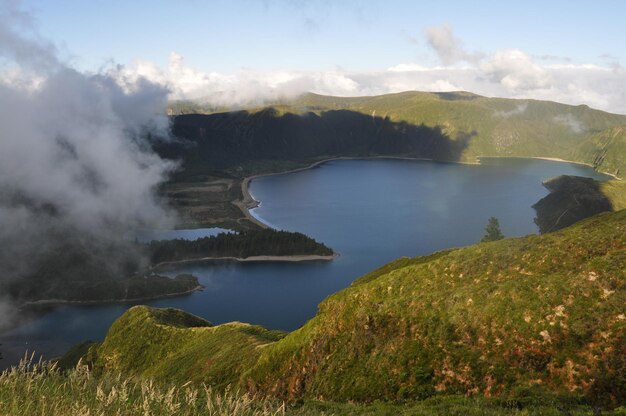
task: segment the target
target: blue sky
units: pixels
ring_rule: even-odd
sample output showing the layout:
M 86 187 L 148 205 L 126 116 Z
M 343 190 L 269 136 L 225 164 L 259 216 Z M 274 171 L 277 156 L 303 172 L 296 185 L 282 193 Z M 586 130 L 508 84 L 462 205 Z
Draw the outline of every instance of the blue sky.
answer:
M 626 114 L 626 26 L 622 21 L 626 13 L 626 1 L 611 0 L 543 1 L 437 1 L 219 0 L 211 1 L 189 0 L 109 0 L 105 2 L 70 0 L 0 0 L 0 65 L 4 54 L 11 59 L 40 55 L 39 63 L 54 60 L 86 73 L 107 73 L 126 86 L 145 78 L 168 89 L 170 99 L 200 100 L 221 105 L 244 105 L 293 96 L 306 91 L 339 96 L 373 95 L 409 90 L 432 91 L 463 90 L 489 96 L 551 100 L 575 105 L 584 104 L 608 111 Z M 0 66 L 0 80 L 7 79 L 14 84 L 25 72 Z M 25 13 L 30 19 L 18 18 Z
M 258 70 L 326 70 L 338 67 L 349 70 L 377 70 L 403 63 L 437 64 L 437 58 L 423 38 L 425 28 L 448 23 L 467 49 L 488 52 L 515 47 L 535 57 L 552 56 L 569 59 L 575 63 L 606 63 L 605 53 L 626 63 L 626 26 L 622 23 L 626 12 L 625 1 L 345 1 L 214 1 L 112 0 L 104 2 L 71 0 L 28 0 L 24 4 L 37 18 L 41 33 L 65 49 L 66 56 L 73 56 L 73 64 L 85 69 L 95 69 L 110 59 L 126 65 L 139 57 L 164 66 L 169 53 L 175 51 L 185 57 L 187 63 L 202 70 L 228 72 L 243 68 Z

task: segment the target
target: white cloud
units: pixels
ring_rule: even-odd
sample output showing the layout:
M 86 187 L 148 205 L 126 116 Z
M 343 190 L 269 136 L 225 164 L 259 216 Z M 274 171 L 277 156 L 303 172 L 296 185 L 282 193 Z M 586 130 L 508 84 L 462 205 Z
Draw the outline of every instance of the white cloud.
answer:
M 127 80 L 134 82 L 142 76 L 171 90 L 170 98 L 199 100 L 217 104 L 234 106 L 292 97 L 307 91 L 330 95 L 345 96 L 382 94 L 409 90 L 430 91 L 442 91 L 463 90 L 483 95 L 513 98 L 551 100 L 574 105 L 584 104 L 607 111 L 626 114 L 626 71 L 622 68 L 610 68 L 597 65 L 546 65 L 520 50 L 502 50 L 485 57 L 476 63 L 463 66 L 437 66 L 429 67 L 414 63 L 400 64 L 381 71 L 348 71 L 339 69 L 330 71 L 262 71 L 244 70 L 229 74 L 202 71 L 187 65 L 182 57 L 174 53 L 170 56 L 170 65 L 164 70 L 149 62 L 139 60 L 129 67 L 115 68 L 115 75 L 123 85 Z
M 426 28 L 425 33 L 426 39 L 429 45 L 434 49 L 442 63 L 445 65 L 450 65 L 460 61 L 474 62 L 481 58 L 482 54 L 478 53 L 470 53 L 465 50 L 460 39 L 457 38 L 454 34 L 451 26 L 447 25 L 443 25 Z
M 526 110 L 528 105 L 527 103 L 523 103 L 518 105 L 513 109 L 508 111 L 497 111 L 493 113 L 493 116 L 499 118 L 509 118 L 516 115 L 520 115 L 524 113 Z
M 544 88 L 548 85 L 549 78 L 545 68 L 534 62 L 530 56 L 519 50 L 516 49 L 497 51 L 493 57 L 482 62 L 479 66 L 482 72 L 493 82 L 502 84 L 506 88 L 512 90 L 532 90 Z
M 294 97 L 306 91 L 329 95 L 346 96 L 383 94 L 409 90 L 432 91 L 464 90 L 483 95 L 513 98 L 551 100 L 574 105 L 584 104 L 607 111 L 626 114 L 626 70 L 618 65 L 608 65 L 563 63 L 555 64 L 517 49 L 499 50 L 489 54 L 467 51 L 448 25 L 428 28 L 425 35 L 429 43 L 440 58 L 441 64 L 429 66 L 419 62 L 400 63 L 380 71 L 352 71 L 340 69 L 321 71 L 282 70 L 278 71 L 259 71 L 244 69 L 231 73 L 221 73 L 194 68 L 186 63 L 184 57 L 174 52 L 170 54 L 168 65 L 164 69 L 146 60 L 138 60 L 130 65 L 113 67 L 106 74 L 118 82 L 127 92 L 143 78 L 170 90 L 169 99 L 187 99 L 211 103 L 216 105 L 241 106 Z M 0 68 L 0 80 L 10 85 L 38 86 L 44 78 L 38 78 L 11 68 Z M 47 55 L 43 58 L 33 58 L 33 53 L 23 52 L 24 59 L 55 61 Z M 25 51 L 38 50 L 39 46 L 25 45 Z
M 577 119 L 574 115 L 570 114 L 562 114 L 554 117 L 554 121 L 563 125 L 569 128 L 572 133 L 580 134 L 586 132 L 587 128 L 585 124 L 581 121 Z

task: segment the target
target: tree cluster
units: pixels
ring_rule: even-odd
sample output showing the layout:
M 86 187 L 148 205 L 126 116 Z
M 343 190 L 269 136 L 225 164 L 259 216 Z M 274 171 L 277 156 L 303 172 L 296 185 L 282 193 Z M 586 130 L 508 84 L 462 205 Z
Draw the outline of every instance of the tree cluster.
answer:
M 263 230 L 251 230 L 238 233 L 221 233 L 216 236 L 201 238 L 193 241 L 181 239 L 152 241 L 148 245 L 152 265 L 164 262 L 211 257 L 237 257 L 242 258 L 265 255 L 271 256 L 308 255 L 332 255 L 333 251 L 328 247 L 301 233 L 265 229 Z

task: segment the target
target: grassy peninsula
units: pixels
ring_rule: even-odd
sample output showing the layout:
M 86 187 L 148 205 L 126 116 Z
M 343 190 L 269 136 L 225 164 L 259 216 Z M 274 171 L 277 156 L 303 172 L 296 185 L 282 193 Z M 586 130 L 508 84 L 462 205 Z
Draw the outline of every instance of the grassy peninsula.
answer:
M 320 305 L 318 314 L 301 328 L 288 334 L 239 323 L 210 326 L 207 322 L 178 311 L 133 307 L 112 326 L 104 342 L 92 346 L 84 358 L 96 374 L 121 374 L 159 382 L 231 384 L 259 398 L 286 400 L 357 402 L 387 401 L 452 400 L 460 394 L 524 408 L 534 403 L 573 409 L 578 405 L 608 409 L 626 405 L 626 320 L 623 307 L 626 301 L 626 210 L 604 213 L 554 233 L 505 240 L 443 251 L 429 256 L 399 259 L 355 281 L 352 286 L 327 298 Z

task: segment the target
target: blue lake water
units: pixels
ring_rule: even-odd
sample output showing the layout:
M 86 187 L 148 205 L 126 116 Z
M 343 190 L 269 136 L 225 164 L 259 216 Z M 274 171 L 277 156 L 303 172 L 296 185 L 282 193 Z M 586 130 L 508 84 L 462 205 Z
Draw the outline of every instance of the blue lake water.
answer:
M 586 166 L 532 159 L 486 159 L 479 165 L 471 165 L 387 159 L 330 161 L 311 169 L 294 173 L 256 178 L 251 184 L 250 192 L 262 204 L 252 212 L 259 219 L 277 228 L 305 233 L 333 248 L 341 255 L 332 262 L 281 263 L 234 263 L 228 262 L 189 264 L 169 270 L 166 274 L 193 273 L 207 289 L 188 296 L 151 301 L 146 304 L 158 307 L 175 307 L 203 317 L 216 324 L 235 320 L 263 325 L 275 329 L 293 330 L 315 315 L 318 303 L 329 295 L 348 286 L 354 279 L 400 256 L 425 255 L 444 248 L 464 246 L 481 240 L 488 217 L 497 216 L 505 236 L 519 236 L 538 232 L 533 220 L 535 213 L 530 206 L 547 194 L 541 181 L 554 176 L 565 174 L 607 179 Z M 26 349 L 44 353 L 49 357 L 61 354 L 71 345 L 86 339 L 101 340 L 111 323 L 131 305 L 63 306 L 0 336 L 5 366 Z M 184 230 L 166 237 L 185 237 Z

